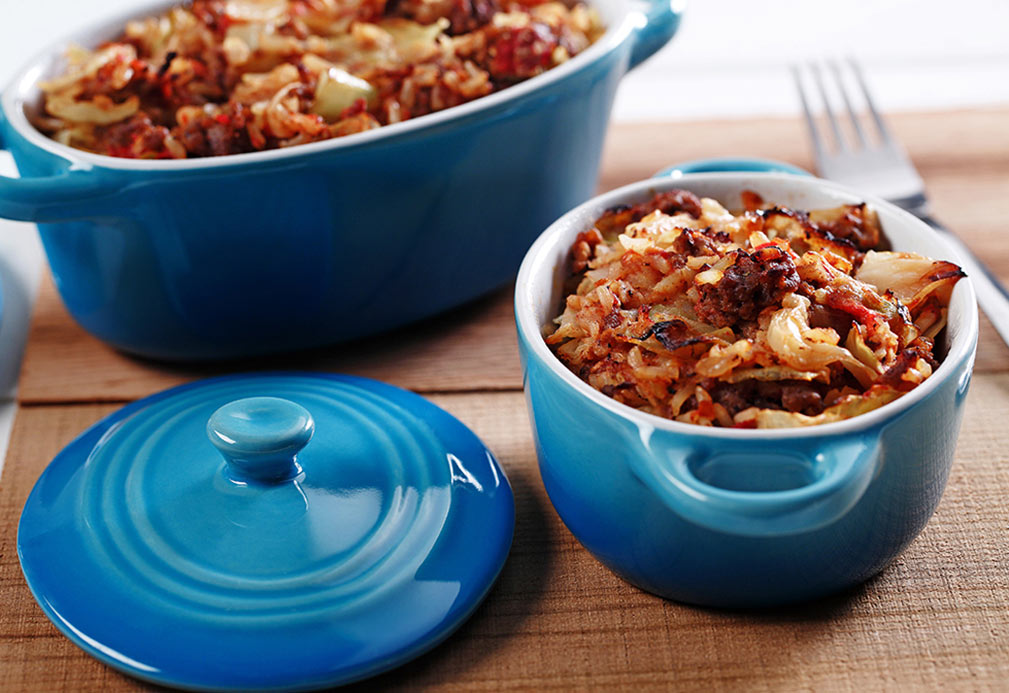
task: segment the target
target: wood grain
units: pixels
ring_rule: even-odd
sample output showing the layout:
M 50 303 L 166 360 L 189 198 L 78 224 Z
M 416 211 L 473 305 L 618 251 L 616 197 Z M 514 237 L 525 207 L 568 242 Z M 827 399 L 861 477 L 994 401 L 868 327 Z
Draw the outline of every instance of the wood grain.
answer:
M 600 180 L 600 189 L 609 189 L 645 178 L 674 163 L 700 158 L 753 156 L 783 160 L 813 171 L 814 163 L 805 126 L 799 118 L 770 118 L 755 120 L 714 120 L 668 123 L 650 123 L 616 126 L 610 129 Z M 1009 167 L 1009 130 L 1005 126 L 1009 110 L 1003 107 L 976 110 L 894 114 L 887 119 L 893 133 L 906 148 L 929 186 L 935 176 L 959 177 L 969 187 L 975 178 L 1001 177 L 1001 188 L 1004 192 L 1009 183 L 1004 174 Z M 1009 200 L 988 200 L 1004 209 Z M 949 226 L 956 226 L 951 218 Z
M 512 316 L 512 287 L 508 287 L 456 310 L 423 323 L 384 335 L 380 339 L 276 357 L 199 366 L 158 363 L 132 357 L 114 350 L 90 335 L 69 318 L 47 273 L 40 288 L 21 373 L 18 397 L 22 404 L 69 402 L 126 402 L 193 379 L 229 372 L 288 369 L 347 373 L 375 378 L 419 392 L 504 390 L 521 388 L 521 375 Z
M 763 612 L 740 612 L 699 609 L 668 602 L 630 587 L 601 566 L 574 540 L 553 511 L 538 476 L 533 445 L 521 395 L 513 392 L 443 394 L 431 399 L 463 420 L 493 449 L 504 466 L 515 491 L 517 520 L 513 549 L 500 580 L 476 615 L 442 646 L 416 661 L 351 690 L 497 691 L 502 690 L 823 690 L 908 689 L 998 690 L 1009 680 L 1009 571 L 1007 567 L 1005 498 L 1009 495 L 1009 457 L 1003 423 L 1009 416 L 1009 374 L 985 374 L 974 378 L 954 470 L 939 510 L 915 544 L 881 575 L 849 593 L 801 607 Z M 31 486 L 49 459 L 75 435 L 114 407 L 99 405 L 28 406 L 19 412 L 0 497 L 0 597 L 5 608 L 0 629 L 0 689 L 23 691 L 108 691 L 146 688 L 94 661 L 59 634 L 34 603 L 18 569 L 11 530 Z

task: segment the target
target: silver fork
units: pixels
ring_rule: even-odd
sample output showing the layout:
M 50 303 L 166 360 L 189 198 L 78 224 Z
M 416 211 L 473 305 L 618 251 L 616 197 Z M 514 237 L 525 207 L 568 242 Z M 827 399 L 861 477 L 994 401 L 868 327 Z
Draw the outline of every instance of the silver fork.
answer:
M 848 61 L 848 66 L 861 92 L 868 111 L 869 119 L 860 118 L 838 62 L 828 62 L 827 69 L 849 115 L 853 137 L 845 137 L 830 101 L 823 68 L 815 63 L 806 68 L 819 94 L 833 140 L 833 149 L 821 134 L 816 122 L 805 80 L 800 69 L 793 65 L 792 70 L 802 104 L 813 145 L 818 172 L 825 178 L 839 182 L 861 192 L 881 197 L 912 213 L 943 234 L 948 243 L 955 247 L 959 257 L 950 259 L 958 262 L 973 283 L 979 304 L 1005 342 L 1009 345 L 1009 291 L 981 262 L 957 236 L 932 217 L 923 182 L 902 146 L 894 139 L 874 103 L 859 65 L 853 61 Z M 875 126 L 875 137 L 869 134 L 866 120 Z

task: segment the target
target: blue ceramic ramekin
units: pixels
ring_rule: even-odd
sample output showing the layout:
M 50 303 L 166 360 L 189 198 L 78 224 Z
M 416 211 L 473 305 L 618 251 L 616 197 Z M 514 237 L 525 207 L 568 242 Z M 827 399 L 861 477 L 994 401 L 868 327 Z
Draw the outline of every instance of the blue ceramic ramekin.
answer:
M 53 73 L 68 42 L 91 46 L 116 34 L 128 17 L 119 17 L 90 32 L 62 40 L 23 70 L 0 98 L 0 145 L 12 153 L 23 178 L 0 178 L 0 217 L 37 222 L 57 287 L 72 316 L 88 331 L 120 349 L 151 357 L 176 360 L 217 359 L 310 347 L 373 334 L 454 307 L 511 279 L 526 249 L 545 225 L 593 193 L 612 100 L 621 76 L 663 46 L 677 30 L 682 0 L 601 0 L 594 2 L 609 29 L 597 43 L 567 63 L 540 76 L 468 104 L 362 134 L 281 150 L 181 161 L 138 161 L 96 155 L 61 146 L 32 128 L 24 109 L 38 105 L 38 81 Z M 164 1 L 130 13 L 139 16 L 164 8 Z
M 935 373 L 918 388 L 882 408 L 845 421 L 806 428 L 770 430 L 714 429 L 671 421 L 635 410 L 599 393 L 568 370 L 545 345 L 542 331 L 562 309 L 561 289 L 573 239 L 610 206 L 642 202 L 656 191 L 684 188 L 738 208 L 740 190 L 753 189 L 769 201 L 798 208 L 819 208 L 865 200 L 877 210 L 884 230 L 896 250 L 915 251 L 936 258 L 955 259 L 955 255 L 930 227 L 885 201 L 861 196 L 828 181 L 782 173 L 678 173 L 673 178 L 658 178 L 625 187 L 582 204 L 549 227 L 529 251 L 520 270 L 516 292 L 516 316 L 527 396 L 544 485 L 560 517 L 584 546 L 604 564 L 635 585 L 670 599 L 704 605 L 738 607 L 769 606 L 812 599 L 856 584 L 879 572 L 918 535 L 938 504 L 952 463 L 976 348 L 978 317 L 972 286 L 964 280 L 954 289 L 949 314 L 948 349 Z

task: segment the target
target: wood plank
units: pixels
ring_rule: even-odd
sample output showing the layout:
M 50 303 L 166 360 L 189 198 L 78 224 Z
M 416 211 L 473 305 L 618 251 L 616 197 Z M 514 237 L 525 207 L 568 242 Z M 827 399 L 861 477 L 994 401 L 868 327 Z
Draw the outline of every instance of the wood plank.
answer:
M 805 124 L 798 117 L 736 120 L 710 120 L 690 122 L 625 124 L 611 127 L 603 162 L 600 188 L 609 189 L 645 178 L 674 163 L 701 158 L 754 156 L 782 160 L 813 171 L 814 163 Z M 927 184 L 933 175 L 985 176 L 1009 171 L 1009 129 L 1005 126 L 1009 111 L 1005 106 L 976 110 L 894 114 L 886 117 L 894 136 L 904 144 Z
M 17 395 L 22 403 L 82 402 L 126 402 L 196 378 L 232 372 L 286 369 L 347 373 L 380 379 L 399 386 L 421 392 L 517 389 L 522 385 L 513 318 L 511 286 L 437 318 L 384 335 L 376 339 L 302 353 L 209 365 L 164 364 L 131 357 L 115 350 L 85 332 L 72 319 L 62 305 L 48 272 L 42 283 L 32 321 Z
M 1009 574 L 1005 541 L 1007 499 L 1009 495 L 1009 452 L 1004 423 L 1009 417 L 1009 374 L 978 374 L 973 383 L 954 470 L 939 510 L 918 540 L 881 575 L 852 592 L 804 606 L 759 613 L 700 609 L 661 600 L 625 584 L 592 559 L 569 534 L 552 509 L 540 482 L 524 402 L 516 392 L 443 394 L 431 398 L 469 424 L 498 455 L 516 492 L 517 523 L 511 556 L 496 587 L 472 619 L 438 649 L 398 670 L 348 690 L 518 691 L 523 690 L 817 690 L 832 691 L 933 689 L 960 690 L 1001 689 L 1009 678 Z M 6 606 L 0 614 L 0 690 L 133 691 L 144 688 L 89 658 L 55 631 L 34 603 L 20 575 L 14 549 L 14 526 L 28 491 L 48 460 L 75 435 L 113 407 L 96 405 L 26 406 L 19 412 L 0 491 L 0 599 Z
M 94 421 L 116 409 L 115 405 L 94 407 L 55 407 L 44 409 L 18 409 L 7 457 L 0 480 L 0 602 L 6 606 L 0 613 L 0 690 L 42 691 L 75 690 L 77 680 L 92 690 L 112 690 L 127 680 L 86 655 L 58 632 L 36 604 L 21 574 L 16 552 L 16 532 L 21 510 L 35 481 L 55 454 Z

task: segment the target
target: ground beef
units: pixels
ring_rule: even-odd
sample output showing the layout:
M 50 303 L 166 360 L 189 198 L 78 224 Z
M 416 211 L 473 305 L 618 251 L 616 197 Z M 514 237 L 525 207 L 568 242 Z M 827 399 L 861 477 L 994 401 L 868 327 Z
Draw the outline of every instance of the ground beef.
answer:
M 701 298 L 695 306 L 696 313 L 702 320 L 718 327 L 724 327 L 754 320 L 764 308 L 779 305 L 785 294 L 796 290 L 800 281 L 793 261 L 784 251 L 775 246 L 768 246 L 747 254 L 743 249 L 737 250 L 734 264 L 724 271 L 722 279 L 717 284 L 705 284 L 700 287 Z
M 559 37 L 550 26 L 540 22 L 531 22 L 528 26 L 516 28 L 506 28 L 488 38 L 488 61 L 484 66 L 492 77 L 505 82 L 520 81 L 538 75 L 549 68 L 553 54 L 559 43 Z
M 844 344 L 853 323 L 852 316 L 843 311 L 813 302 L 811 302 L 808 313 L 810 326 L 816 328 L 827 328 L 832 329 L 840 336 L 839 343 Z
M 701 203 L 698 197 L 689 191 L 681 190 L 672 190 L 662 193 L 656 194 L 649 203 L 635 205 L 634 210 L 638 220 L 657 209 L 663 213 L 669 215 L 684 212 L 695 218 L 699 218 L 702 213 Z
M 879 378 L 878 383 L 890 386 L 902 391 L 908 391 L 914 388 L 915 384 L 902 379 L 903 375 L 917 363 L 919 359 L 923 359 L 934 369 L 938 364 L 931 352 L 931 344 L 926 340 L 921 340 L 913 343 L 899 352 L 895 361 Z
M 218 156 L 248 151 L 252 149 L 246 127 L 246 110 L 238 103 L 228 109 L 228 113 L 216 116 L 204 115 L 184 125 L 180 125 L 173 129 L 173 133 L 192 156 Z
M 867 206 L 863 203 L 849 206 L 846 212 L 835 221 L 827 223 L 821 221 L 816 224 L 817 228 L 828 233 L 835 238 L 850 242 L 862 252 L 879 247 L 880 241 L 880 234 L 878 226 L 867 222 Z
M 451 24 L 447 32 L 451 35 L 458 35 L 473 31 L 490 22 L 494 15 L 501 8 L 497 0 L 401 0 L 392 2 L 386 4 L 388 14 L 412 19 L 421 24 L 430 25 L 442 17 L 448 18 Z
M 714 255 L 718 254 L 718 246 L 715 237 L 709 235 L 702 231 L 690 229 L 684 229 L 672 244 L 672 249 L 677 253 L 687 256 L 697 256 Z M 728 238 L 721 242 L 727 242 Z
M 781 402 L 782 408 L 788 411 L 814 415 L 821 413 L 824 408 L 822 395 L 811 383 L 801 382 L 784 384 L 781 388 Z
M 752 407 L 780 409 L 812 416 L 822 413 L 824 406 L 823 396 L 827 386 L 821 383 L 801 381 L 766 381 L 748 380 L 737 383 L 732 383 L 708 379 L 702 382 L 702 386 L 708 391 L 714 401 L 725 407 L 733 416 L 740 411 Z
M 698 219 L 703 214 L 700 199 L 689 191 L 676 189 L 654 195 L 649 201 L 630 206 L 622 205 L 608 209 L 596 222 L 596 226 L 602 233 L 613 232 L 622 232 L 627 224 L 638 222 L 653 211 L 657 210 L 669 215 L 684 212 Z
M 115 156 L 130 157 L 136 157 L 138 152 L 146 153 L 151 158 L 167 157 L 169 153 L 165 151 L 165 139 L 169 134 L 168 128 L 154 124 L 147 115 L 139 113 L 126 120 L 106 127 L 103 132 L 107 142 L 110 153 Z

